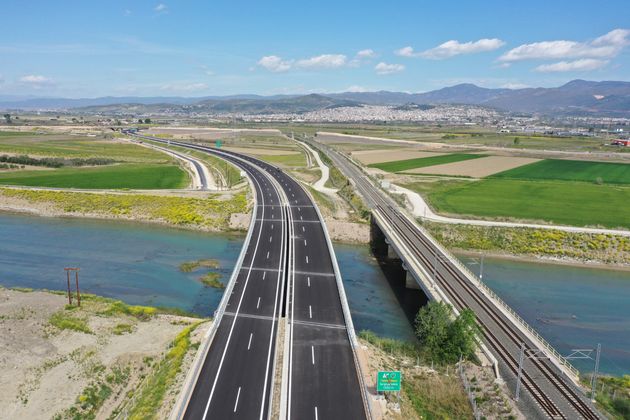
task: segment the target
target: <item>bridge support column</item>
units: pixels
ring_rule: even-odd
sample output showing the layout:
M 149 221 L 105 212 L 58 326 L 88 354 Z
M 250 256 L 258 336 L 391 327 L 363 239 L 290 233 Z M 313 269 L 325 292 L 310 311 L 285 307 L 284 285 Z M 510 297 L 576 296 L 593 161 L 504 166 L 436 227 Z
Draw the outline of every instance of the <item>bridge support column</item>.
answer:
M 402 266 L 405 271 L 405 287 L 408 289 L 420 290 L 421 289 L 419 285 L 416 280 L 407 268 L 407 267 L 403 262 Z
M 386 239 L 384 234 L 371 216 L 370 227 L 370 242 L 372 250 L 375 256 L 384 256 L 388 255 L 388 250 L 389 246 L 386 242 Z
M 400 257 L 397 253 L 393 246 L 387 241 L 387 258 L 392 259 L 400 259 Z

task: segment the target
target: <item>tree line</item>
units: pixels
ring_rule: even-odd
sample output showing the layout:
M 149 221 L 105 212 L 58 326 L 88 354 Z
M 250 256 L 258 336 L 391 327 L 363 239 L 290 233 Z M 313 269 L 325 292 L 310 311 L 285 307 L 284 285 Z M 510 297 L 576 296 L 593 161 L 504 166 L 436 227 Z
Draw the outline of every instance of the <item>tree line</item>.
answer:
M 107 158 L 51 158 L 47 157 L 43 158 L 34 158 L 27 155 L 14 156 L 4 155 L 0 155 L 0 162 L 20 165 L 39 166 L 54 168 L 59 168 L 65 166 L 91 166 L 106 165 L 115 163 L 115 160 Z

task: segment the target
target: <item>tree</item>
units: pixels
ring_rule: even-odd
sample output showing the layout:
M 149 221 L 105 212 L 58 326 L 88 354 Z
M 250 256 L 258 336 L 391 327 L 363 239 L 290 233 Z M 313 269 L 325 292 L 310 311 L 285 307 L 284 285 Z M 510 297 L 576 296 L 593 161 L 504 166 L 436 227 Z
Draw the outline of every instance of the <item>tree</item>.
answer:
M 151 120 L 150 118 L 146 118 L 144 121 L 145 124 L 151 124 Z
M 520 143 L 520 139 L 518 137 L 514 137 L 513 144 L 515 145 L 519 145 Z
M 7 124 L 11 124 L 11 115 L 7 113 L 8 114 L 4 114 L 4 117 Z
M 426 352 L 430 355 L 435 356 L 439 359 L 442 357 L 437 357 L 441 352 L 444 344 L 448 336 L 448 327 L 451 322 L 450 318 L 451 308 L 443 302 L 431 302 L 420 309 L 416 317 L 416 334 Z
M 138 124 L 143 124 L 143 120 L 142 119 L 138 119 Z
M 462 356 L 467 358 L 473 355 L 476 347 L 476 337 L 479 331 L 474 313 L 469 309 L 462 310 L 456 318 L 451 318 L 452 310 L 450 306 L 442 302 L 431 302 L 419 310 L 416 319 L 416 334 L 427 356 L 438 361 L 450 363 L 456 362 Z

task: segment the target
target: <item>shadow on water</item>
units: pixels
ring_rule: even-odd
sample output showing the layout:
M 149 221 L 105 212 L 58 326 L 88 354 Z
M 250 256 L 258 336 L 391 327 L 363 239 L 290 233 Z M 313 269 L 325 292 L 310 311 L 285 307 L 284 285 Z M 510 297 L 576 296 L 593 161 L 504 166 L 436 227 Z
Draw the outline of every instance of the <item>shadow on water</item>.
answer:
M 370 226 L 370 249 L 399 303 L 411 325 L 415 328 L 415 318 L 418 310 L 428 302 L 428 298 L 422 290 L 409 288 L 406 287 L 406 279 L 407 273 L 403 267 L 401 260 L 393 255 L 388 255 L 388 250 L 389 246 L 383 233 L 373 220 Z
M 385 256 L 373 253 L 390 287 L 412 327 L 415 328 L 415 317 L 420 308 L 425 305 L 428 301 L 427 297 L 422 290 L 414 289 L 410 289 L 405 286 L 406 271 L 403 269 L 401 260 L 389 258 Z

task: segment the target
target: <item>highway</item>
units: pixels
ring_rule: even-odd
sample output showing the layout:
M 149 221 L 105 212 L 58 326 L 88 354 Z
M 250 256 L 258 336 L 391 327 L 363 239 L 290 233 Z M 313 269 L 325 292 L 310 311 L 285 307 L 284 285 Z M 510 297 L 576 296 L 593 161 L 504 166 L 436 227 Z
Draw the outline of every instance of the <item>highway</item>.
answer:
M 521 401 L 525 399 L 526 411 L 534 413 L 538 418 L 569 419 L 597 419 L 601 417 L 588 399 L 571 383 L 562 374 L 525 334 L 483 293 L 469 280 L 461 270 L 418 226 L 415 222 L 400 211 L 397 204 L 372 183 L 362 171 L 344 156 L 332 149 L 319 143 L 313 145 L 324 150 L 334 163 L 347 177 L 353 181 L 357 189 L 382 225 L 383 230 L 390 239 L 395 238 L 406 248 L 428 273 L 432 273 L 435 281 L 457 310 L 469 308 L 474 311 L 481 329 L 484 341 L 498 360 L 501 374 L 513 391 L 516 380 L 521 344 L 525 343 L 526 355 L 538 357 L 526 357 L 523 366 Z
M 277 408 L 286 413 L 286 419 L 366 419 L 367 415 L 353 349 L 349 336 L 334 268 L 334 254 L 329 247 L 322 220 L 310 197 L 298 182 L 274 166 L 248 156 L 193 144 L 171 141 L 172 145 L 191 148 L 216 155 L 230 161 L 247 173 L 253 184 L 256 196 L 255 220 L 245 256 L 227 301 L 224 315 L 216 321 L 218 325 L 184 414 L 184 419 L 266 419 L 271 417 L 278 324 L 283 316 L 288 320 L 288 345 L 284 350 L 287 355 L 287 374 L 283 379 L 286 391 L 285 406 Z M 158 138 L 137 136 L 155 141 L 165 142 Z

